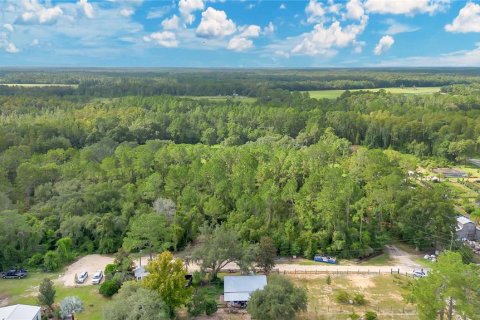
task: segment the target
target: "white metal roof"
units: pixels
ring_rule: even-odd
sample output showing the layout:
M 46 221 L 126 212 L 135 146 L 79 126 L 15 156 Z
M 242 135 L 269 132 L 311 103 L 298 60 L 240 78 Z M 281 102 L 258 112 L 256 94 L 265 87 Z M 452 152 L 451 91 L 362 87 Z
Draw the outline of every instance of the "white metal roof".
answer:
M 264 275 L 258 275 L 254 276 L 224 276 L 224 301 L 228 302 L 237 301 L 248 301 L 252 292 L 256 290 L 263 289 L 267 284 L 267 277 Z
M 136 278 L 142 278 L 150 274 L 149 273 L 149 272 L 145 270 L 144 266 L 140 267 L 134 270 L 134 274 Z
M 463 216 L 459 216 L 458 218 L 457 216 L 457 222 L 463 225 L 463 224 L 474 223 L 471 220 Z
M 24 305 L 19 304 L 10 306 L 0 308 L 0 320 L 32 320 L 36 318 L 40 311 L 40 307 L 36 306 Z

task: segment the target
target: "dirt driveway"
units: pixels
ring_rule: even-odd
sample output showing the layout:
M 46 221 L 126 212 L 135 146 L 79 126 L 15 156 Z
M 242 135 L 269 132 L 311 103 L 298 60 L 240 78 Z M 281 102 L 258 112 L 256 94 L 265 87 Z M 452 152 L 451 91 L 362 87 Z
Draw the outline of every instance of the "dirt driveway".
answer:
M 63 275 L 60 276 L 58 280 L 68 287 L 76 286 L 91 285 L 91 280 L 94 273 L 98 270 L 104 270 L 107 264 L 113 263 L 114 259 L 112 256 L 107 256 L 95 254 L 91 254 L 93 255 L 88 255 L 81 258 L 69 266 Z M 74 280 L 75 278 L 75 274 L 80 275 L 84 271 L 88 271 L 88 277 L 83 284 L 76 284 Z

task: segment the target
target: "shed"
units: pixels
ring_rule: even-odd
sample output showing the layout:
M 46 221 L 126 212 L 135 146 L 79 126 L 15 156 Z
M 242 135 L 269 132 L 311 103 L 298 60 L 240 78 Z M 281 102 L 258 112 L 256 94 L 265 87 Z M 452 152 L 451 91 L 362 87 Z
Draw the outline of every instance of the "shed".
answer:
M 149 275 L 149 272 L 145 270 L 145 267 L 141 266 L 143 267 L 138 267 L 138 268 L 134 270 L 134 275 L 136 280 L 141 280 L 145 277 Z
M 0 320 L 41 320 L 41 309 L 39 306 L 35 306 L 18 304 L 17 305 L 13 305 L 5 307 L 0 308 Z
M 457 217 L 457 223 L 456 230 L 457 238 L 460 239 L 475 240 L 476 238 L 476 224 L 466 217 L 462 216 L 458 216 L 460 217 Z
M 264 275 L 257 275 L 253 276 L 224 276 L 224 302 L 245 302 L 249 300 L 252 292 L 256 290 L 260 290 L 264 288 L 267 284 L 267 277 Z

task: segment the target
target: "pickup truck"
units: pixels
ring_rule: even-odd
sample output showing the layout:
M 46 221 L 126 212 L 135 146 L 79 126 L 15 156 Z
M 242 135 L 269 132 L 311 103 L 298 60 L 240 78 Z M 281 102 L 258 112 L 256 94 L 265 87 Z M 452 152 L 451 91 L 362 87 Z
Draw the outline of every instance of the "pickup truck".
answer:
M 0 274 L 2 278 L 7 279 L 19 279 L 23 278 L 27 276 L 27 271 L 23 269 L 11 269 L 11 270 L 4 272 L 3 272 Z

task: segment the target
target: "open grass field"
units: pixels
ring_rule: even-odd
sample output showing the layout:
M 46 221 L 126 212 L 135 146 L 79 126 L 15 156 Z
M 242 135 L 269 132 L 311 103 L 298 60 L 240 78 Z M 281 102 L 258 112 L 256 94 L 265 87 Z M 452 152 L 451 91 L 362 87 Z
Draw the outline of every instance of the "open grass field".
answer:
M 298 317 L 302 319 L 349 319 L 348 315 L 353 311 L 362 316 L 366 311 L 371 310 L 377 312 L 380 319 L 417 319 L 414 306 L 405 302 L 403 296 L 408 292 L 407 285 L 409 280 L 402 276 L 380 275 L 331 275 L 331 285 L 326 284 L 327 275 L 292 275 L 288 277 L 297 285 L 304 286 L 308 291 L 309 304 L 307 313 Z M 335 298 L 336 294 L 341 290 L 345 290 L 351 294 L 358 292 L 365 296 L 366 302 L 365 306 L 356 306 L 338 303 Z
M 27 278 L 21 279 L 0 279 L 0 305 L 20 304 L 38 304 L 37 301 L 38 288 L 41 281 L 46 277 L 50 278 L 54 281 L 60 277 L 58 273 L 52 274 L 37 272 L 30 272 Z M 98 293 L 98 286 L 93 285 L 77 287 L 65 287 L 57 282 L 55 282 L 56 293 L 56 297 L 55 301 L 58 303 L 64 298 L 68 296 L 77 296 L 84 302 L 84 312 L 77 314 L 75 319 L 84 320 L 102 320 L 103 306 L 110 300 L 105 298 Z
M 76 84 L 55 84 L 51 83 L 47 84 L 24 84 L 16 83 L 12 84 L 0 83 L 0 86 L 7 86 L 12 87 L 16 86 L 21 87 L 40 87 L 38 88 L 45 87 L 69 87 L 76 88 L 79 86 Z
M 256 100 L 256 98 L 248 97 L 239 97 L 219 96 L 180 96 L 180 97 L 198 100 L 206 99 L 206 100 L 214 102 L 226 102 L 227 100 L 231 100 L 235 102 L 239 102 L 243 103 L 250 104 L 254 103 Z
M 436 93 L 440 91 L 440 87 L 425 87 L 409 88 L 391 87 L 389 88 L 361 89 L 350 90 L 351 92 L 364 91 L 377 92 L 382 89 L 383 89 L 390 93 L 395 94 L 407 94 L 411 95 L 418 94 L 431 94 Z M 311 98 L 322 99 L 335 99 L 339 97 L 342 93 L 347 90 L 317 90 L 315 91 L 308 91 Z

